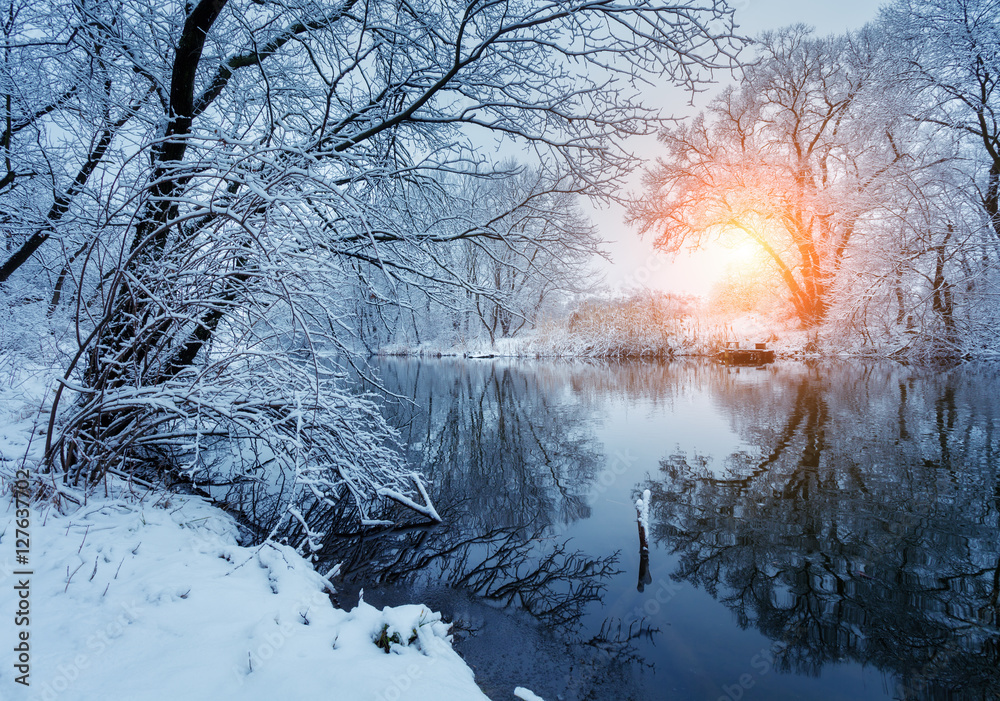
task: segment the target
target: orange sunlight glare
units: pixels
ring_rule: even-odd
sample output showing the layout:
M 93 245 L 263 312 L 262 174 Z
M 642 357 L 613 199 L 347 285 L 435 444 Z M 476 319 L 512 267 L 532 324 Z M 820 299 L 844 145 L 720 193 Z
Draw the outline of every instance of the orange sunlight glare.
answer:
M 693 294 L 707 297 L 717 285 L 729 278 L 740 277 L 745 279 L 753 276 L 759 272 L 762 261 L 760 247 L 745 239 L 731 243 L 713 241 L 697 251 L 681 253 L 673 260 L 668 273 L 667 286 L 675 291 L 687 294 Z

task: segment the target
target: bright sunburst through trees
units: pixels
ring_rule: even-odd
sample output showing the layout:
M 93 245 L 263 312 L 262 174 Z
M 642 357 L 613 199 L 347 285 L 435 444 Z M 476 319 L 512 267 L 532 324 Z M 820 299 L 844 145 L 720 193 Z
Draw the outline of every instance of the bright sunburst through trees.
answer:
M 982 342 L 997 318 L 989 310 L 996 293 L 997 132 L 995 115 L 995 37 L 999 11 L 995 3 L 967 0 L 894 3 L 885 9 L 879 22 L 846 36 L 822 37 L 802 25 L 759 36 L 754 56 L 736 81 L 695 117 L 660 133 L 665 153 L 646 174 L 644 191 L 631 207 L 630 218 L 662 251 L 715 250 L 721 262 L 735 238 L 755 247 L 802 327 L 830 331 L 844 343 L 851 338 L 870 346 L 920 347 L 932 353 L 956 354 L 965 342 Z
M 675 251 L 742 234 L 746 244 L 757 247 L 779 275 L 791 304 L 804 327 L 816 326 L 826 321 L 833 295 L 856 235 L 888 210 L 895 187 L 904 187 L 933 155 L 924 156 L 900 149 L 911 142 L 918 128 L 893 105 L 883 106 L 888 97 L 885 67 L 892 59 L 872 32 L 849 38 L 816 38 L 806 27 L 796 27 L 760 37 L 760 60 L 747 68 L 739 84 L 726 90 L 705 111 L 688 124 L 661 133 L 667 154 L 647 176 L 647 195 L 633 207 L 633 217 L 663 250 Z

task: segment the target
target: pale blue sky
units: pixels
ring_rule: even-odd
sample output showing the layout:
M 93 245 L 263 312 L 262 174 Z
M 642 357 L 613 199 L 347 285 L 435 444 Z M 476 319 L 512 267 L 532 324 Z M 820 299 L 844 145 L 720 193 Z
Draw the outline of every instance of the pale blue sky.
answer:
M 870 0 L 733 0 L 732 5 L 737 8 L 737 18 L 743 32 L 752 35 L 759 32 L 801 22 L 814 26 L 821 34 L 838 33 L 846 30 L 859 28 L 876 16 L 879 6 L 883 3 Z

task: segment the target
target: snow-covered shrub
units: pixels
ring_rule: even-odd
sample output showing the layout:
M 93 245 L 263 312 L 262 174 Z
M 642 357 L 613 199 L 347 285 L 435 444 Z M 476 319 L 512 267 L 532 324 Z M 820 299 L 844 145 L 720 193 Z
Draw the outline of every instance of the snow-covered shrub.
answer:
M 623 358 L 644 357 L 671 357 L 684 336 L 684 318 L 689 314 L 685 303 L 667 294 L 645 293 L 610 299 L 586 299 L 572 311 L 568 321 L 568 341 L 579 347 L 582 355 Z
M 353 356 L 334 331 L 345 313 L 337 301 L 326 298 L 324 290 L 343 274 L 334 261 L 312 261 L 299 255 L 295 245 L 252 246 L 243 232 L 223 224 L 207 235 L 182 240 L 159 253 L 156 275 L 144 270 L 141 280 L 123 270 L 108 283 L 107 306 L 79 351 L 54 399 L 48 461 L 73 485 L 96 484 L 108 472 L 163 475 L 201 485 L 250 485 L 251 504 L 233 504 L 237 509 L 284 511 L 299 524 L 296 540 L 315 541 L 302 513 L 309 503 L 322 502 L 352 509 L 363 524 L 380 521 L 375 514 L 386 500 L 399 502 L 430 518 L 438 519 L 419 477 L 407 469 L 392 432 L 373 401 L 350 390 L 347 377 Z

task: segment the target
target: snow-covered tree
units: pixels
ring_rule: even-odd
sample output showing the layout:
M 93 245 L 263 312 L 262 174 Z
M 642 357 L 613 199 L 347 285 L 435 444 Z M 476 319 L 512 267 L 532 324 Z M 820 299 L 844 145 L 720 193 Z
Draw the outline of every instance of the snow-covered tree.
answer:
M 435 517 L 419 477 L 407 473 L 391 447 L 393 439 L 371 404 L 342 390 L 362 309 L 392 310 L 417 287 L 474 286 L 443 252 L 477 239 L 479 229 L 452 234 L 452 202 L 440 196 L 442 178 L 488 178 L 497 168 L 477 146 L 494 137 L 532 161 L 546 183 L 571 183 L 574 193 L 607 195 L 633 162 L 621 140 L 654 128 L 654 115 L 637 103 L 631 84 L 649 74 L 693 87 L 713 68 L 733 63 L 732 12 L 722 0 L 659 2 L 492 0 L 454 3 L 371 0 L 200 0 L 191 3 L 105 0 L 56 0 L 8 7 L 2 81 L 7 124 L 2 141 L 7 175 L 0 191 L 8 254 L 0 266 L 0 281 L 14 286 L 18 275 L 45 278 L 54 315 L 71 314 L 79 343 L 53 405 L 47 446 L 50 463 L 73 482 L 93 482 L 109 470 L 131 471 L 157 457 L 167 469 L 204 480 L 222 462 L 203 448 L 210 437 L 225 437 L 236 449 L 225 470 L 246 479 L 297 481 L 313 499 L 350 503 L 365 520 L 388 498 Z M 506 264 L 516 270 L 525 252 Z
M 667 153 L 647 175 L 645 194 L 632 206 L 631 215 L 643 233 L 654 236 L 657 247 L 670 252 L 698 248 L 719 239 L 748 239 L 759 248 L 785 286 L 789 300 L 803 326 L 812 328 L 826 320 L 832 290 L 861 224 L 882 206 L 900 174 L 915 166 L 900 139 L 907 126 L 887 101 L 880 75 L 888 58 L 868 36 L 815 38 L 807 27 L 798 26 L 763 35 L 758 42 L 760 58 L 745 69 L 737 86 L 727 89 L 691 122 L 660 133 Z
M 1000 238 L 1000 89 L 1000 6 L 992 0 L 897 0 L 882 9 L 880 21 L 899 58 L 901 79 L 912 90 L 929 94 L 932 108 L 915 115 L 925 121 L 945 126 L 965 136 L 984 172 L 978 179 L 981 201 L 996 234 Z
M 510 174 L 488 179 L 463 179 L 453 183 L 446 196 L 453 209 L 450 239 L 462 241 L 447 253 L 453 258 L 445 267 L 455 270 L 462 284 L 452 284 L 443 289 L 438 304 L 451 311 L 452 333 L 464 337 L 485 333 L 493 343 L 499 337 L 512 337 L 526 327 L 530 328 L 545 308 L 561 295 L 576 293 L 585 290 L 593 258 L 602 254 L 596 230 L 585 218 L 578 205 L 579 191 L 569 178 L 553 182 L 539 170 L 519 168 L 510 163 Z M 440 225 L 440 215 L 432 210 L 430 217 Z

